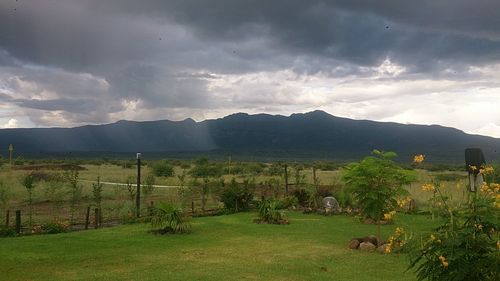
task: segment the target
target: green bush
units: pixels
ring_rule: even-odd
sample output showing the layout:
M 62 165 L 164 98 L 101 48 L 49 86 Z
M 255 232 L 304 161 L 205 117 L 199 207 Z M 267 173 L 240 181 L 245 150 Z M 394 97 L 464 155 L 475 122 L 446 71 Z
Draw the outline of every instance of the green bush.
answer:
M 222 176 L 223 172 L 223 169 L 221 164 L 214 163 L 210 163 L 207 158 L 203 157 L 195 161 L 195 165 L 194 166 L 189 172 L 190 175 L 197 178 L 218 177 Z
M 278 208 L 281 209 L 295 208 L 296 207 L 299 205 L 298 199 L 294 196 L 288 196 L 280 200 L 276 200 L 279 202 Z
M 443 208 L 449 213 L 449 217 L 427 238 L 414 239 L 407 243 L 403 249 L 410 253 L 411 267 L 416 269 L 418 280 L 428 280 L 459 281 L 478 280 L 493 281 L 500 280 L 500 247 L 499 236 L 500 226 L 498 212 L 500 192 L 500 185 L 489 184 L 482 187 L 480 192 L 472 196 L 470 204 L 457 210 L 452 210 L 445 204 Z M 441 199 L 444 203 L 446 199 Z
M 185 233 L 190 232 L 191 226 L 188 220 L 189 218 L 185 215 L 183 211 L 180 207 L 171 204 L 161 203 L 155 207 L 152 218 L 151 223 L 153 227 L 160 227 L 159 234 L 174 233 Z
M 262 223 L 279 224 L 288 224 L 288 221 L 284 212 L 281 208 L 281 202 L 277 200 L 271 200 L 265 200 L 260 204 L 259 209 L 259 217 L 258 222 Z
M 172 177 L 174 174 L 174 167 L 166 160 L 162 160 L 164 161 L 158 161 L 153 163 L 151 167 L 154 176 L 161 177 Z
M 303 206 L 307 205 L 309 199 L 311 195 L 306 189 L 297 189 L 292 192 L 292 195 L 296 198 L 299 205 Z
M 0 225 L 0 237 L 13 237 L 17 235 L 15 229 L 11 227 L 7 227 L 2 225 L 1 227 Z
M 54 234 L 68 232 L 69 230 L 69 226 L 67 223 L 57 222 L 51 222 L 42 225 L 42 232 L 48 234 Z
M 411 182 L 414 178 L 414 174 L 410 171 L 405 170 L 398 166 L 392 159 L 398 155 L 392 152 L 381 152 L 375 149 L 372 156 L 365 157 L 361 162 L 349 164 L 342 172 L 342 179 L 352 194 L 357 203 L 362 208 L 362 212 L 365 217 L 378 221 L 383 220 L 384 214 L 394 210 L 397 206 L 397 197 L 409 194 L 402 186 Z
M 242 184 L 237 183 L 234 177 L 229 184 L 223 187 L 223 189 L 220 195 L 220 201 L 224 203 L 224 208 L 232 212 L 236 212 L 248 209 L 253 199 L 255 186 L 253 183 L 247 180 Z

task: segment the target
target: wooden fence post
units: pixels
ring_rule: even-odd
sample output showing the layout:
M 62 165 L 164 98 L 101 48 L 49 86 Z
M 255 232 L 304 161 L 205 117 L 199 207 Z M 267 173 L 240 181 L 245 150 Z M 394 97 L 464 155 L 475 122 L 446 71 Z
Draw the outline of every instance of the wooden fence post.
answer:
M 20 234 L 21 232 L 21 210 L 16 210 L 15 214 L 16 216 L 16 220 L 15 229 L 17 234 Z
M 89 223 L 90 215 L 90 206 L 88 206 L 86 212 L 85 226 L 85 230 L 87 230 L 90 222 Z
M 285 163 L 284 167 L 284 171 L 285 183 L 285 197 L 289 196 L 288 195 L 288 171 L 287 169 L 288 167 Z
M 194 215 L 195 211 L 194 201 L 192 201 L 191 204 L 192 215 Z
M 95 208 L 94 211 L 95 215 L 94 213 L 95 216 L 94 227 L 96 230 L 99 226 L 99 209 L 97 208 Z
M 7 228 L 9 227 L 10 217 L 10 210 L 7 210 L 6 213 L 5 224 Z

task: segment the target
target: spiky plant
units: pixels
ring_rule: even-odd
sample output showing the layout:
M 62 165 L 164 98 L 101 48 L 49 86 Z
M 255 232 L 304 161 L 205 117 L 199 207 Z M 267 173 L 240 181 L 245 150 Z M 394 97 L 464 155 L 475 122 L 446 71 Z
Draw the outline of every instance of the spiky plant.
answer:
M 191 230 L 191 226 L 188 220 L 189 218 L 183 212 L 181 208 L 171 204 L 163 203 L 159 203 L 155 208 L 151 222 L 153 227 L 159 227 L 161 233 L 187 233 Z

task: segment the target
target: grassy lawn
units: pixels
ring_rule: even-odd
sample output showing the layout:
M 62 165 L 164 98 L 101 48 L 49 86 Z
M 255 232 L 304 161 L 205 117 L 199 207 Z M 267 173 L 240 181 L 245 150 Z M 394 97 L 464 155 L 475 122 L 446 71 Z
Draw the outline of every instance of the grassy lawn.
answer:
M 112 228 L 62 234 L 0 239 L 0 280 L 20 280 L 364 280 L 416 280 L 413 272 L 405 272 L 408 262 L 405 255 L 370 253 L 347 249 L 347 244 L 350 238 L 376 233 L 375 226 L 362 224 L 356 218 L 347 216 L 334 216 L 330 217 L 289 213 L 291 224 L 283 226 L 254 224 L 251 220 L 257 215 L 251 212 L 225 216 L 197 218 L 192 221 L 192 233 L 187 235 L 174 235 L 160 236 L 147 233 L 149 226 L 144 224 L 128 225 Z M 419 232 L 431 229 L 430 220 L 424 216 L 398 214 L 397 222 Z M 385 238 L 394 231 L 395 225 L 382 226 L 382 233 Z

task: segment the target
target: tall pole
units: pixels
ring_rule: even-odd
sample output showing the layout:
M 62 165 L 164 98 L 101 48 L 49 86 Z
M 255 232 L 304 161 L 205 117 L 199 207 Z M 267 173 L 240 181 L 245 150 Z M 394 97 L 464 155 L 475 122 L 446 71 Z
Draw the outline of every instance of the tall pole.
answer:
M 12 165 L 12 160 L 13 146 L 14 145 L 10 144 L 8 149 L 9 151 L 9 164 Z
M 284 169 L 285 185 L 285 197 L 288 196 L 288 177 L 287 164 L 284 165 Z
M 139 218 L 140 216 L 140 191 L 141 173 L 141 153 L 137 153 L 136 158 L 137 156 L 137 180 L 136 199 L 136 217 Z

